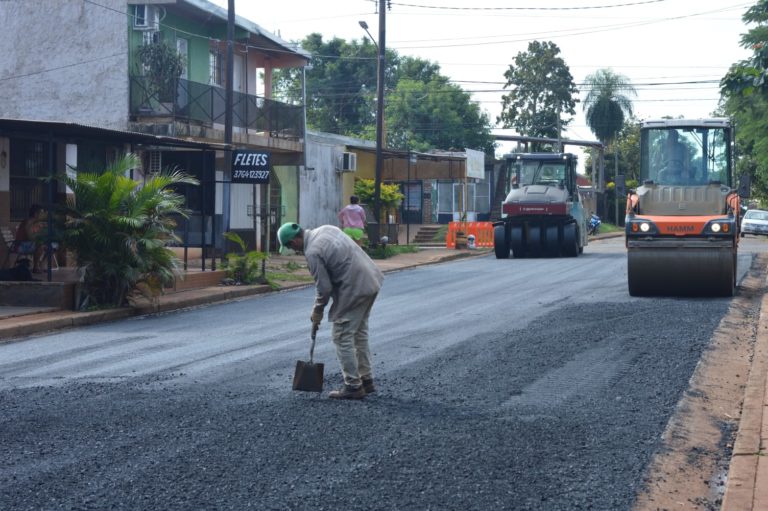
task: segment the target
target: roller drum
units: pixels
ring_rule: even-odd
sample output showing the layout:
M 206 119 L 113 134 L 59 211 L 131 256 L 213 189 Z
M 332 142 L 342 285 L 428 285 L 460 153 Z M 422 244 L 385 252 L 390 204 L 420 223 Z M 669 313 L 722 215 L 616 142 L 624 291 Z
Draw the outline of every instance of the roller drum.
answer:
M 733 296 L 735 289 L 736 267 L 736 251 L 731 248 L 690 248 L 676 249 L 654 248 L 629 248 L 628 253 L 628 282 L 630 295 L 635 296 Z
M 557 225 L 546 226 L 546 252 L 548 256 L 555 257 L 559 255 L 560 247 L 559 230 Z
M 567 224 L 563 230 L 563 254 L 568 257 L 577 257 L 579 253 L 578 248 L 577 230 L 575 224 Z
M 527 233 L 526 248 L 528 253 L 534 257 L 539 257 L 541 254 L 542 247 L 541 226 L 535 222 L 528 225 Z
M 505 259 L 509 258 L 510 250 L 510 243 L 507 234 L 507 227 L 504 225 L 498 225 L 494 227 L 494 248 L 496 259 Z
M 518 225 L 513 225 L 510 230 L 510 244 L 513 254 L 514 258 L 522 258 L 525 254 L 525 247 L 523 239 L 523 227 Z

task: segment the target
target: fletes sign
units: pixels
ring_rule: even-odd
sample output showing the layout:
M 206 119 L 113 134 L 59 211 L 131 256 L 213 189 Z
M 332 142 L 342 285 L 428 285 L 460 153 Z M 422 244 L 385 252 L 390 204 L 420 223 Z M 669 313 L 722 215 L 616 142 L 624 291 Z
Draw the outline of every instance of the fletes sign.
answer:
M 232 173 L 231 182 L 238 183 L 265 184 L 269 183 L 270 171 L 270 153 L 261 151 L 234 150 L 232 154 Z

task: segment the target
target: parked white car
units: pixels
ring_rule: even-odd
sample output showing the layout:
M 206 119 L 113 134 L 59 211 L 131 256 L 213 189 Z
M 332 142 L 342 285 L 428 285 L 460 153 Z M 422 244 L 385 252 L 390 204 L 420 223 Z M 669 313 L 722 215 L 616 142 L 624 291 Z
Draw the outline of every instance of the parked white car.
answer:
M 743 215 L 741 226 L 741 235 L 743 238 L 746 234 L 759 235 L 764 235 L 768 236 L 768 211 L 754 209 L 750 209 Z

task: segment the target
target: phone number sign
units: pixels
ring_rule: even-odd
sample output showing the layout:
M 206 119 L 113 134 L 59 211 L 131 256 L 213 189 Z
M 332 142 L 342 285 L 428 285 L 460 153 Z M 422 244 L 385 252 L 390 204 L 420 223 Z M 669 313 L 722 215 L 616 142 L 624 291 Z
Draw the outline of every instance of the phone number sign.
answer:
M 265 184 L 269 183 L 270 173 L 270 153 L 262 151 L 240 150 L 235 150 L 232 154 L 232 173 L 231 182 L 236 183 Z

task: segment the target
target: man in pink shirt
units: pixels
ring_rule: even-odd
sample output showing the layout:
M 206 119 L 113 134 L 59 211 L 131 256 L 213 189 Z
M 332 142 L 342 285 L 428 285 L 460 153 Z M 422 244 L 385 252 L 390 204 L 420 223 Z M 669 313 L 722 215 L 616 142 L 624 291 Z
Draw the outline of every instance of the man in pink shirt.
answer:
M 359 204 L 359 198 L 354 195 L 350 197 L 350 204 L 345 207 L 337 214 L 343 231 L 355 241 L 358 245 L 362 245 L 362 240 L 366 222 L 366 217 L 364 209 Z

